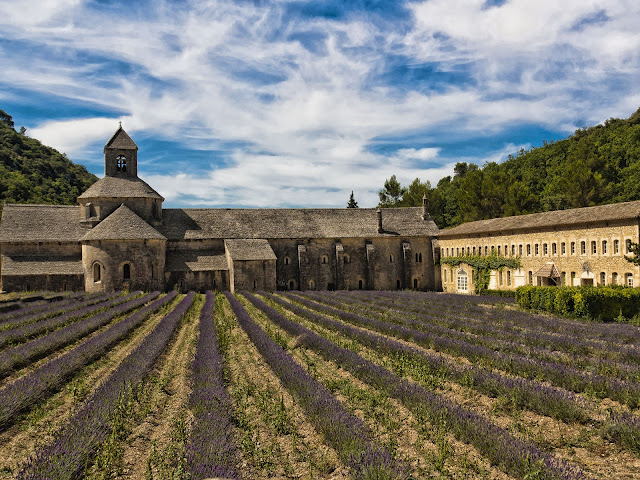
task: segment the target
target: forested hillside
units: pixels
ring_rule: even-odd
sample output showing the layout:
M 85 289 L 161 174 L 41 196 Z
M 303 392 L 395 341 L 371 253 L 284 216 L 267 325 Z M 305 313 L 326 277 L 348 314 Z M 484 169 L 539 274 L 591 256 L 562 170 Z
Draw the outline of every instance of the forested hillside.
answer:
M 98 179 L 84 167 L 73 163 L 64 155 L 52 148 L 43 145 L 37 140 L 15 131 L 12 117 L 0 109 L 0 214 L 4 203 L 19 203 L 75 204 L 77 197 Z
M 453 178 L 449 176 L 440 180 L 435 188 L 417 179 L 409 186 L 403 188 L 393 176 L 385 182 L 384 188 L 380 190 L 380 207 L 421 206 L 423 193 L 427 193 L 430 214 L 440 228 L 476 220 L 538 212 L 613 203 L 640 199 L 640 109 L 627 119 L 609 119 L 605 124 L 578 130 L 567 139 L 545 143 L 542 147 L 519 151 L 500 164 L 492 162 L 480 167 L 474 164 L 457 163 Z

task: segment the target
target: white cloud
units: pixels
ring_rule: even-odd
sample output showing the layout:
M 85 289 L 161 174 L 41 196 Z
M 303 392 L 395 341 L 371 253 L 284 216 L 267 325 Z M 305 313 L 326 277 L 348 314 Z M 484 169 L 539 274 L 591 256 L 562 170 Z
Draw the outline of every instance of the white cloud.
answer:
M 484 8 L 485 0 L 431 0 L 410 5 L 415 20 L 407 32 L 384 30 L 360 16 L 345 20 L 286 18 L 284 2 L 257 4 L 226 1 L 152 2 L 144 17 L 106 9 L 97 12 L 92 4 L 69 0 L 38 3 L 40 10 L 32 19 L 18 13 L 17 2 L 0 2 L 0 37 L 28 45 L 29 56 L 22 50 L 0 52 L 6 84 L 121 113 L 102 117 L 52 121 L 29 127 L 29 134 L 71 155 L 85 155 L 87 146 L 109 139 L 122 115 L 126 130 L 200 149 L 216 148 L 239 141 L 246 147 L 224 151 L 226 162 L 204 174 L 148 175 L 149 181 L 171 201 L 187 194 L 215 204 L 276 205 L 289 204 L 293 194 L 299 204 L 343 205 L 352 189 L 361 205 L 377 204 L 377 191 L 393 173 L 406 184 L 416 177 L 436 183 L 440 175 L 451 174 L 452 166 L 438 148 L 436 130 L 454 138 L 493 133 L 524 122 L 571 131 L 577 121 L 592 123 L 634 111 L 640 102 L 637 93 L 621 92 L 611 85 L 611 79 L 635 86 L 640 78 L 640 3 L 620 0 L 605 3 L 589 0 L 551 1 L 510 0 L 499 7 Z M 435 89 L 428 79 L 422 85 L 397 87 L 393 80 L 383 83 L 378 77 L 387 70 L 389 55 L 408 57 L 418 65 L 424 61 L 444 71 L 466 71 L 470 81 Z M 380 137 L 406 137 L 418 132 L 435 140 L 428 147 L 402 148 L 386 157 L 370 153 L 369 146 Z M 309 30 L 324 34 L 323 48 L 314 53 L 288 35 Z M 576 25 L 604 9 L 603 21 Z M 441 168 L 424 170 L 420 164 L 444 164 Z M 504 156 L 513 145 L 506 145 L 494 154 Z

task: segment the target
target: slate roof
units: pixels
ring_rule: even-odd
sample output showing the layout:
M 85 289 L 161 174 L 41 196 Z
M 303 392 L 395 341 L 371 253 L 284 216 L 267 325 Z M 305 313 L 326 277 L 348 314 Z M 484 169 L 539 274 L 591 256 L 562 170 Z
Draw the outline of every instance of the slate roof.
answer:
M 209 251 L 172 250 L 167 252 L 166 259 L 165 270 L 170 272 L 185 271 L 204 271 L 225 270 L 229 269 L 226 255 Z
M 422 207 L 382 209 L 384 232 L 378 234 L 377 210 L 373 208 L 341 209 L 163 209 L 163 225 L 156 228 L 170 240 L 221 238 L 232 239 L 236 238 L 243 239 L 259 238 L 264 239 L 291 238 L 354 238 L 437 236 L 439 230 L 432 220 L 422 220 Z
M 32 204 L 27 205 L 21 204 L 6 204 L 3 209 L 0 225 L 0 242 L 45 242 L 49 241 L 60 242 L 78 242 L 86 230 L 79 225 L 80 213 L 79 206 L 40 205 Z
M 164 200 L 164 198 L 145 182 L 138 177 L 118 176 L 105 176 L 96 182 L 77 198 L 80 199 L 103 198 L 158 198 Z
M 136 240 L 151 239 L 166 240 L 165 237 L 126 206 L 122 205 L 83 236 L 80 241 L 103 240 Z
M 2 276 L 9 276 L 53 275 L 83 275 L 83 266 L 80 258 L 73 258 L 63 257 L 59 258 L 51 257 L 45 257 L 3 256 L 2 261 Z
M 225 248 L 234 261 L 265 260 L 276 260 L 277 258 L 270 245 L 266 239 L 225 239 Z
M 120 126 L 105 145 L 104 149 L 110 148 L 115 149 L 132 149 L 139 150 L 136 144 L 121 126 Z
M 476 234 L 497 233 L 527 229 L 545 229 L 620 220 L 631 220 L 640 217 L 640 201 L 634 201 L 621 203 L 573 209 L 562 210 L 476 221 L 467 223 L 440 231 L 439 238 L 444 238 Z

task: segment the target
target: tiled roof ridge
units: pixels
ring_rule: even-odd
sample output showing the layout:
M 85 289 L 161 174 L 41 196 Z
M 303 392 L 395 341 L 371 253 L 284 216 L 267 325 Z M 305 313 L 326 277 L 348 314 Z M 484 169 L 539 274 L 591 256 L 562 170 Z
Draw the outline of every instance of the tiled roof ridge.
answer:
M 544 228 L 552 226 L 562 226 L 566 225 L 595 223 L 610 220 L 617 220 L 637 218 L 640 216 L 640 199 L 631 201 L 567 209 L 553 210 L 526 214 L 472 221 L 444 229 L 440 231 L 440 236 L 457 235 L 486 232 L 500 229 L 505 230 L 515 230 L 531 228 Z M 625 207 L 633 207 L 637 206 L 637 210 L 633 212 L 619 215 L 613 215 L 603 218 L 591 214 L 613 210 L 617 213 L 625 212 Z M 545 219 L 554 219 L 553 224 L 534 225 L 535 220 L 543 220 Z M 486 228 L 496 225 L 494 228 Z M 517 224 L 509 225 L 516 222 Z
M 48 204 L 30 204 L 10 203 L 5 203 L 3 208 L 12 207 L 36 207 L 43 208 L 41 207 L 58 208 L 78 208 L 78 205 L 70 205 Z

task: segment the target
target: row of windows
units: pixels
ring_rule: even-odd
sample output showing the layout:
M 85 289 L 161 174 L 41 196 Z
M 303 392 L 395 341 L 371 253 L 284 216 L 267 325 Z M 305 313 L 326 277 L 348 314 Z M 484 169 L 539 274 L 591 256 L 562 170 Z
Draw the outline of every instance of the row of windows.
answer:
M 579 248 L 580 255 L 587 255 L 587 252 L 592 255 L 620 254 L 620 240 L 616 239 L 612 243 L 612 248 L 610 248 L 609 241 L 605 240 L 598 242 L 594 240 L 588 244 L 586 240 L 559 243 L 555 242 L 548 243 L 520 244 L 504 245 L 481 246 L 446 248 L 445 252 L 446 256 L 475 255 L 486 255 L 493 254 L 509 256 L 524 256 L 525 252 L 527 256 L 535 255 L 539 256 L 541 250 L 543 256 L 556 255 L 576 255 L 577 248 Z M 625 253 L 631 253 L 631 239 L 625 240 Z
M 600 272 L 598 279 L 600 285 L 625 285 L 630 287 L 634 286 L 633 274 L 628 272 L 621 276 L 617 272 L 613 272 L 609 280 L 606 272 Z M 497 272 L 497 283 L 499 287 L 505 286 L 512 287 L 512 272 L 509 270 Z M 457 284 L 458 290 L 467 291 L 468 287 L 467 273 L 460 269 L 457 273 Z M 575 285 L 577 276 L 576 272 L 569 272 L 570 283 L 567 280 L 567 272 L 561 272 L 558 284 L 563 286 L 568 285 Z M 454 280 L 454 273 L 453 269 L 448 270 L 444 268 L 443 275 L 443 281 L 448 282 L 448 276 L 453 283 Z M 528 285 L 534 285 L 535 281 L 532 270 L 528 270 Z
M 101 282 L 102 278 L 103 270 L 103 266 L 98 262 L 93 263 L 93 279 L 94 283 Z M 122 281 L 131 281 L 131 263 L 124 263 L 122 266 Z M 151 278 L 154 279 L 157 277 L 157 264 L 153 261 L 150 266 L 151 268 Z
M 422 263 L 423 259 L 421 251 L 420 253 L 415 253 L 415 263 Z M 322 255 L 320 258 L 320 264 L 329 264 L 329 257 L 326 255 Z M 351 259 L 348 254 L 344 254 L 343 257 L 344 263 L 347 264 L 351 263 Z M 284 265 L 290 265 L 291 261 L 289 256 L 284 256 L 283 261 Z M 389 263 L 395 263 L 395 254 L 389 254 Z

